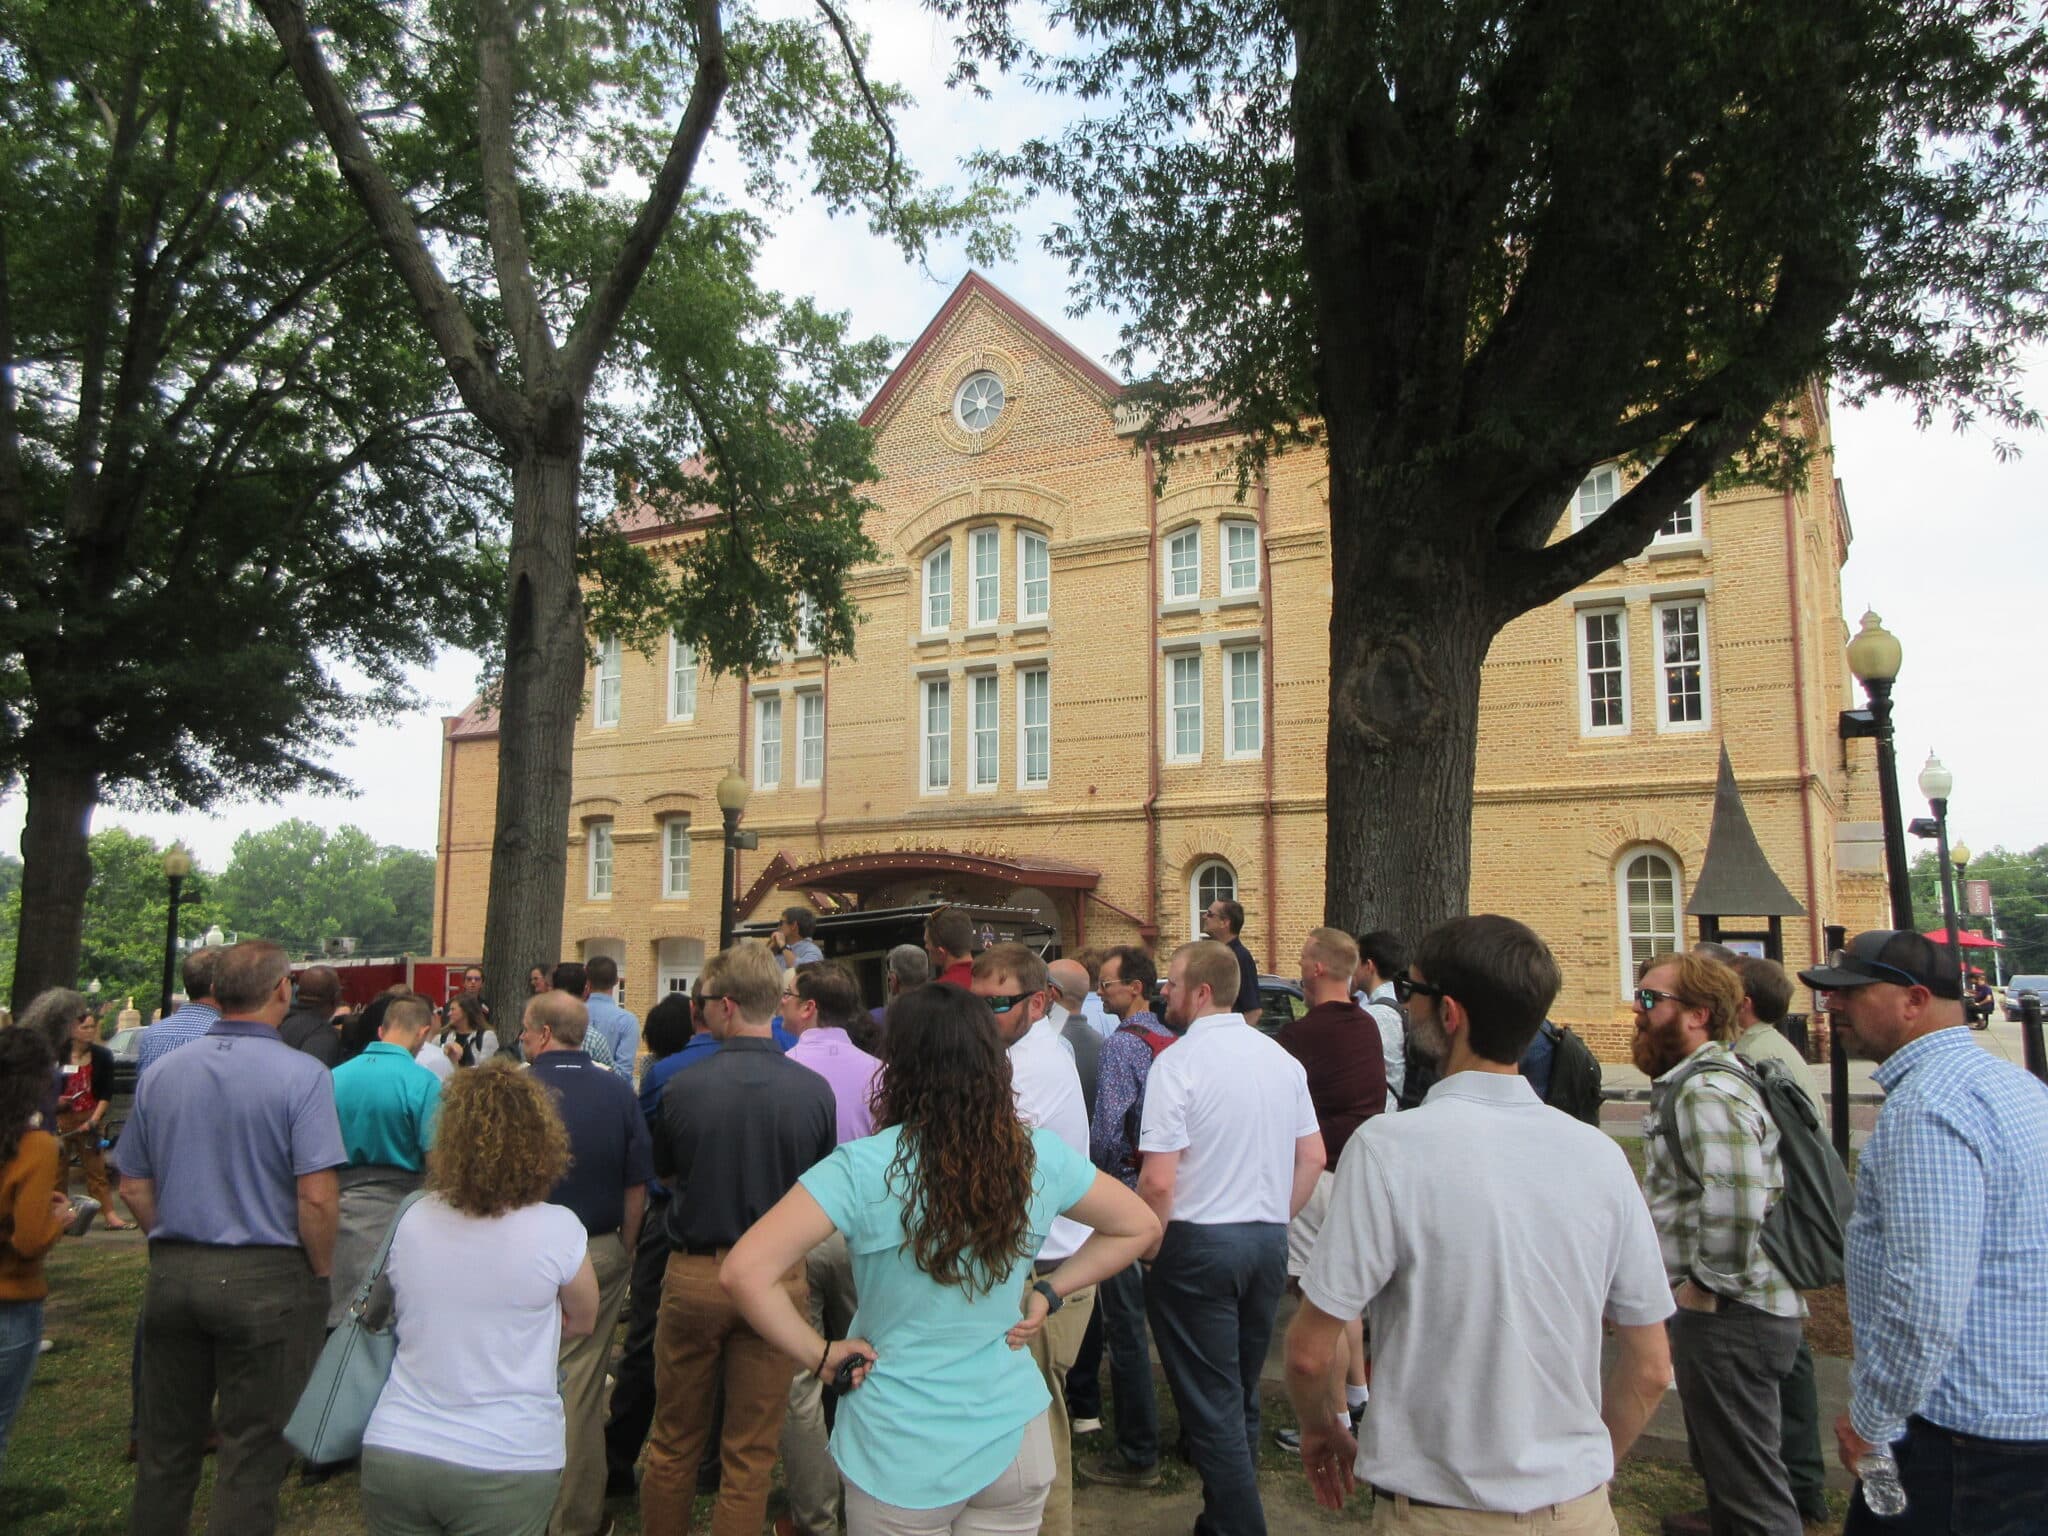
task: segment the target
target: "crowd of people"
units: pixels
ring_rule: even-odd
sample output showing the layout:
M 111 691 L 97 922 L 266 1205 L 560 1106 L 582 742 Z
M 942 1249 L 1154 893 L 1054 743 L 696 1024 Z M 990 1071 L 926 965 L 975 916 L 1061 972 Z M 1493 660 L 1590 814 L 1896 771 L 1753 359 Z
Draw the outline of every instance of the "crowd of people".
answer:
M 1825 1511 L 1814 1369 L 1772 1222 L 1787 1205 L 1789 1128 L 1764 1085 L 1790 1072 L 1821 1116 L 1809 1068 L 1778 1031 L 1793 985 L 1780 966 L 1710 946 L 1648 959 L 1635 992 L 1634 1062 L 1653 1080 L 1641 1182 L 1599 1120 L 1599 1067 L 1577 1034 L 1549 1019 L 1560 972 L 1541 937 L 1504 916 L 1458 918 L 1420 938 L 1315 928 L 1298 950 L 1304 1010 L 1268 1035 L 1238 906 L 1222 901 L 1165 961 L 1135 944 L 1051 960 L 1016 942 L 981 947 L 965 915 L 945 908 L 885 960 L 886 1002 L 866 1008 L 853 971 L 819 952 L 808 908 L 791 908 L 769 942 L 736 943 L 640 1020 L 620 1004 L 611 960 L 534 968 L 518 1019 L 493 1022 L 476 968 L 443 1006 L 401 989 L 351 1010 L 331 968 L 293 971 L 277 945 L 253 939 L 186 958 L 186 1006 L 145 1031 L 134 1107 L 115 1151 L 120 1201 L 149 1235 L 149 1281 L 135 1332 L 133 1533 L 186 1531 L 204 1455 L 218 1445 L 209 1529 L 267 1533 L 293 1457 L 282 1432 L 324 1342 L 389 1244 L 381 1279 L 398 1346 L 360 1454 L 361 1509 L 371 1532 L 602 1533 L 609 1499 L 638 1497 L 643 1530 L 676 1536 L 709 1488 L 715 1536 L 759 1536 L 779 1460 L 788 1502 L 777 1536 L 1072 1532 L 1074 1484 L 1154 1485 L 1163 1446 L 1154 1350 L 1202 1493 L 1197 1536 L 1262 1536 L 1260 1375 L 1286 1294 L 1298 1298 L 1284 1350 L 1298 1454 L 1317 1499 L 1339 1509 L 1361 1481 L 1389 1530 L 1614 1532 L 1606 1485 L 1674 1378 L 1708 1507 L 1666 1531 L 1791 1536 Z M 1807 973 L 1889 1094 L 1860 1166 L 1846 1258 L 1858 1353 L 1836 1451 L 1853 1473 L 1895 1463 L 1908 1513 L 1880 1522 L 1859 1495 L 1850 1530 L 2005 1532 L 2048 1477 L 2048 1092 L 1964 1032 L 1961 978 L 1919 935 L 1878 931 Z M 0 1459 L 41 1339 L 42 1259 L 72 1219 L 63 1148 L 101 1124 L 109 1083 L 82 997 L 62 992 L 0 1034 Z M 1106 1368 L 1115 1434 L 1078 1459 L 1075 1444 L 1100 1433 Z M 90 1190 L 114 1214 L 105 1168 L 77 1155 Z

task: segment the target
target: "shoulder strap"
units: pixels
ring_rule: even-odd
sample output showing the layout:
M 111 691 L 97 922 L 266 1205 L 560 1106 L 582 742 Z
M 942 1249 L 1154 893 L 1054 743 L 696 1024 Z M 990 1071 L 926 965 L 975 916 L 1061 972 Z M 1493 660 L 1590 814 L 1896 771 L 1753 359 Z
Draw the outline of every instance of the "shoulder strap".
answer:
M 1725 1059 L 1708 1058 L 1692 1062 L 1669 1083 L 1664 1103 L 1668 1112 L 1674 1109 L 1678 1090 L 1698 1075 L 1718 1071 L 1736 1076 L 1758 1090 L 1761 1098 L 1761 1089 L 1755 1076 L 1737 1057 Z M 1704 1183 L 1684 1154 L 1676 1128 L 1675 1113 L 1666 1112 L 1661 1124 L 1662 1136 L 1676 1166 L 1688 1181 L 1698 1184 Z M 1769 1118 L 1771 1111 L 1767 1097 L 1764 1101 L 1764 1112 Z
M 362 1309 L 366 1307 L 375 1284 L 383 1274 L 398 1226 L 409 1209 L 425 1196 L 426 1190 L 415 1190 L 404 1197 L 395 1211 L 376 1256 L 359 1285 L 350 1303 L 350 1310 L 360 1315 Z

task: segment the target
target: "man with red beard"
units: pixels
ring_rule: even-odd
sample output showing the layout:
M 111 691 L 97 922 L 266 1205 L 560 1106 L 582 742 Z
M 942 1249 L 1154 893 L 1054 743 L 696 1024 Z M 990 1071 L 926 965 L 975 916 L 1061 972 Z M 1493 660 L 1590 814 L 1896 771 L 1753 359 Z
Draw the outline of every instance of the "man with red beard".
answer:
M 1694 1463 L 1706 1486 L 1712 1536 L 1800 1536 L 1803 1527 L 1781 1451 L 1780 1387 L 1795 1365 L 1807 1307 L 1762 1248 L 1764 1218 L 1784 1188 L 1778 1129 L 1753 1079 L 1731 1051 L 1743 994 L 1735 971 L 1703 954 L 1667 954 L 1651 959 L 1635 995 L 1634 1062 L 1653 1079 L 1652 1105 L 1643 1123 L 1644 1187 L 1678 1310 L 1670 1323 L 1671 1353 Z M 1676 1128 L 1677 1158 L 1666 1127 Z

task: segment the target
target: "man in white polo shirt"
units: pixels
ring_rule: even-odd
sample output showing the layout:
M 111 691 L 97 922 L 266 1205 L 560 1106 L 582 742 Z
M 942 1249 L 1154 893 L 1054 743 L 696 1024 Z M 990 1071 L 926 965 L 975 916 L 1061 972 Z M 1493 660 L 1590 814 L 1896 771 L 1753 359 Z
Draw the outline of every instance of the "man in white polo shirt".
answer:
M 1007 943 L 991 946 L 973 961 L 970 991 L 988 1002 L 1007 1048 L 1019 1116 L 1027 1125 L 1049 1129 L 1085 1158 L 1089 1152 L 1089 1121 L 1075 1060 L 1049 1017 L 1052 990 L 1046 961 L 1021 944 Z M 1028 1344 L 1051 1394 L 1050 1425 L 1056 1476 L 1043 1510 L 1041 1536 L 1072 1536 L 1072 1473 L 1071 1426 L 1064 1391 L 1065 1379 L 1080 1349 L 1096 1301 L 1094 1285 L 1071 1292 Z M 1063 1217 L 1055 1217 L 1034 1266 L 1034 1277 L 1049 1273 L 1087 1241 L 1091 1229 Z
M 1375 1487 L 1375 1529 L 1514 1533 L 1538 1515 L 1550 1536 L 1611 1536 L 1616 1527 L 1605 1485 L 1664 1393 L 1672 1372 L 1664 1322 L 1675 1311 L 1648 1209 L 1621 1149 L 1601 1131 L 1545 1107 L 1516 1068 L 1561 984 L 1556 960 L 1534 932 L 1504 916 L 1470 916 L 1441 925 L 1426 936 L 1397 986 L 1415 1047 L 1441 1065 L 1441 1077 L 1417 1111 L 1368 1120 L 1348 1142 L 1287 1343 L 1288 1387 L 1303 1428 L 1301 1454 L 1320 1503 L 1338 1510 L 1358 1479 Z M 1331 1374 L 1346 1322 L 1365 1312 L 1373 1345 L 1373 1393 L 1353 1442 Z M 1603 1388 L 1600 1365 L 1603 1324 L 1614 1323 L 1620 1355 Z
M 1185 1035 L 1155 1061 L 1148 1076 L 1139 1143 L 1143 1163 L 1137 1190 L 1163 1221 L 1162 1245 L 1146 1271 L 1145 1291 L 1155 1341 L 1203 1487 L 1204 1505 L 1196 1536 L 1264 1536 L 1266 1525 L 1258 1493 L 1259 1377 L 1286 1277 L 1286 1226 L 1307 1200 L 1326 1161 L 1323 1142 L 1302 1064 L 1232 1011 L 1241 984 L 1237 959 L 1224 944 L 1205 939 L 1181 947 L 1172 957 L 1165 989 L 1168 1022 Z

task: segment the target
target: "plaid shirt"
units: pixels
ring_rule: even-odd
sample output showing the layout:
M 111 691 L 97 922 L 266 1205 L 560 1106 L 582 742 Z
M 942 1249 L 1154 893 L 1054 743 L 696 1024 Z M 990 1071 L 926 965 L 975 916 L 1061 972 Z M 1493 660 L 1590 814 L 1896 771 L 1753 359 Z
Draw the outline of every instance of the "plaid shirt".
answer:
M 165 1055 L 205 1034 L 222 1017 L 219 1009 L 210 1002 L 188 1002 L 173 1013 L 144 1029 L 137 1054 L 137 1080 Z
M 1875 1445 L 1897 1440 L 1912 1414 L 1956 1432 L 1999 1440 L 2048 1441 L 2048 1177 L 2048 1090 L 2015 1066 L 1982 1049 L 1964 1028 L 1951 1027 L 1912 1040 L 1876 1068 L 1875 1079 L 1887 1095 L 1857 1169 L 1855 1209 L 1847 1233 L 1848 1302 L 1857 1349 L 1851 1373 L 1850 1419 L 1858 1434 Z
M 1781 1317 L 1804 1317 L 1806 1305 L 1764 1253 L 1760 1240 L 1763 1220 L 1783 1187 L 1777 1128 L 1757 1091 L 1731 1073 L 1710 1070 L 1691 1077 L 1674 1094 L 1668 1084 L 1691 1064 L 1701 1060 L 1736 1060 L 1726 1044 L 1710 1041 L 1654 1081 L 1651 1107 L 1641 1126 L 1645 1156 L 1644 1191 L 1657 1231 L 1667 1273 L 1674 1288 L 1688 1278 L 1704 1289 Z M 1675 1125 L 1685 1158 L 1700 1182 L 1684 1177 L 1672 1159 L 1663 1135 L 1666 1121 Z
M 1091 1125 L 1090 1143 L 1091 1159 L 1096 1166 L 1135 1190 L 1138 1174 L 1130 1132 L 1137 1119 L 1129 1114 L 1135 1105 L 1141 1116 L 1144 1087 L 1155 1054 L 1142 1037 L 1143 1031 L 1164 1032 L 1156 1017 L 1147 1010 L 1134 1011 L 1103 1043 L 1099 1057 L 1097 1095 Z

